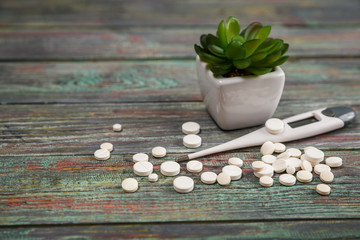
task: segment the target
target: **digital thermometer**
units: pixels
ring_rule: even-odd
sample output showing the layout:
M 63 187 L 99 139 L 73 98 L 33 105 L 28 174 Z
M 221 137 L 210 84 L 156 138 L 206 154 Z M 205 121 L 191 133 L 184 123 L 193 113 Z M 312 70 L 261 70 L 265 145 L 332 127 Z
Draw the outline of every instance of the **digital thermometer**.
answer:
M 212 154 L 237 149 L 262 145 L 265 141 L 280 142 L 286 142 L 314 136 L 335 130 L 343 127 L 351 122 L 355 119 L 356 115 L 355 111 L 353 109 L 346 107 L 329 107 L 307 112 L 283 119 L 284 125 L 284 132 L 277 134 L 272 134 L 267 131 L 265 127 L 259 129 L 255 131 L 233 140 L 214 147 L 180 157 L 175 161 L 180 162 L 190 160 Z

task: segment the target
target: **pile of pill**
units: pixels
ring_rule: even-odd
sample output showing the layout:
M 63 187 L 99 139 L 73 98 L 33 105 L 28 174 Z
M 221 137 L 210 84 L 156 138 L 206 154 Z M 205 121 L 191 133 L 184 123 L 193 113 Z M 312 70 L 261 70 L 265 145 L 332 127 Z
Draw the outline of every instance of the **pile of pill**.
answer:
M 201 146 L 202 141 L 201 137 L 197 135 L 200 131 L 200 126 L 198 123 L 194 122 L 187 122 L 182 125 L 182 132 L 187 135 L 185 137 L 184 135 L 183 142 L 184 146 L 188 148 L 197 148 Z

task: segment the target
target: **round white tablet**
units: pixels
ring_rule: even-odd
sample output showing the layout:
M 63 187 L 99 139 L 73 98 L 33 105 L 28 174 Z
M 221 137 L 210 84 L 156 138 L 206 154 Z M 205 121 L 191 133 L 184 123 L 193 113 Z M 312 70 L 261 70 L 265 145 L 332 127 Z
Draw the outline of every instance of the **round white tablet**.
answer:
M 274 142 L 273 144 L 271 141 L 268 141 L 264 143 L 261 147 L 260 151 L 262 155 L 270 155 L 274 152 L 275 148 Z
M 234 166 L 242 167 L 243 165 L 243 160 L 239 158 L 235 157 L 233 157 L 229 159 L 228 162 L 229 165 L 236 165 Z
M 331 191 L 331 189 L 328 185 L 324 184 L 318 184 L 316 187 L 316 192 L 320 194 L 321 195 L 329 195 Z
M 265 164 L 265 167 L 261 170 L 257 172 L 254 172 L 254 175 L 259 178 L 263 176 L 267 176 L 272 177 L 274 173 L 274 170 L 272 166 L 268 164 Z
M 279 176 L 279 181 L 282 185 L 289 186 L 295 185 L 296 181 L 296 177 L 290 174 L 283 174 Z
M 252 169 L 255 171 L 259 171 L 265 167 L 265 163 L 262 161 L 254 161 L 252 164 Z
M 198 123 L 194 122 L 187 122 L 182 125 L 182 132 L 185 134 L 198 134 L 200 131 L 200 125 Z
M 269 187 L 273 185 L 273 179 L 271 177 L 267 176 L 263 176 L 259 178 L 260 185 L 261 185 L 265 187 Z
M 289 158 L 290 157 L 290 153 L 287 151 L 286 151 L 282 153 L 277 156 L 277 159 L 280 159 L 285 160 Z
M 138 181 L 134 178 L 127 178 L 123 180 L 121 185 L 124 192 L 133 192 L 137 191 L 138 187 Z
M 173 184 L 175 190 L 180 193 L 187 193 L 192 191 L 194 187 L 194 180 L 189 177 L 185 176 L 181 176 L 174 179 Z
M 319 175 L 321 175 L 319 174 L 325 171 L 331 171 L 331 169 L 328 165 L 324 164 L 317 164 L 316 166 L 315 164 L 314 171 L 315 173 Z
M 280 143 L 274 143 L 275 147 L 274 152 L 279 153 L 281 153 L 285 151 L 286 150 L 286 146 L 284 144 Z
M 325 171 L 320 173 L 320 177 L 321 181 L 323 181 L 325 183 L 330 183 L 332 182 L 334 178 L 334 174 L 330 171 Z
M 284 128 L 284 122 L 281 120 L 277 118 L 271 118 L 266 121 L 265 126 L 267 131 L 272 134 L 278 134 L 282 132 L 283 132 Z
M 297 180 L 304 183 L 311 182 L 313 177 L 312 173 L 308 171 L 304 170 L 301 170 L 297 172 L 296 176 Z
M 191 172 L 195 173 L 200 172 L 201 172 L 203 168 L 203 164 L 199 161 L 195 160 L 190 160 L 192 161 L 189 161 L 186 165 L 188 171 Z
M 184 136 L 183 141 L 184 146 L 188 148 L 196 148 L 201 146 L 201 137 L 197 135 L 191 134 Z
M 136 175 L 141 176 L 146 176 L 150 175 L 153 171 L 153 167 L 152 163 L 151 163 L 147 161 L 139 161 L 141 162 L 136 162 L 133 166 L 133 170 Z
M 303 160 L 301 164 L 301 169 L 304 170 L 311 172 L 312 172 L 313 168 L 312 170 L 312 166 L 310 162 L 306 160 Z
M 295 174 L 296 170 L 295 167 L 291 166 L 287 166 L 286 171 L 287 174 Z
M 342 166 L 342 158 L 338 157 L 328 157 L 328 159 L 327 157 L 325 161 L 326 165 L 327 165 L 331 167 L 338 167 Z
M 108 160 L 110 157 L 110 152 L 108 150 L 104 149 L 99 149 L 95 151 L 94 155 L 97 160 Z
M 159 147 L 154 147 L 152 150 L 152 155 L 157 158 L 160 158 L 165 156 L 166 154 L 166 149 L 163 147 L 157 146 Z
M 305 151 L 305 156 L 308 161 L 313 162 L 321 162 L 324 158 L 324 152 L 318 149 L 314 148 L 310 148 Z
M 231 181 L 231 179 L 230 175 L 226 174 L 228 173 L 221 172 L 217 177 L 217 181 L 220 185 L 225 186 L 225 185 L 229 185 Z
M 149 157 L 147 154 L 143 153 L 138 153 L 134 155 L 133 156 L 132 158 L 134 162 L 147 161 L 148 161 Z
M 276 173 L 281 173 L 285 171 L 287 167 L 287 164 L 285 160 L 279 159 L 275 161 L 272 165 L 273 168 Z
M 161 173 L 166 176 L 174 176 L 180 173 L 180 167 L 179 163 L 178 163 L 174 161 L 166 161 L 161 164 L 160 169 Z
M 158 175 L 155 173 L 151 173 L 148 177 L 148 178 L 150 182 L 154 182 L 158 181 Z
M 222 168 L 222 172 L 223 172 L 229 175 L 232 181 L 233 180 L 238 180 L 240 179 L 242 175 L 242 171 L 241 168 L 238 167 L 233 165 L 227 165 Z
M 102 143 L 100 146 L 101 149 L 105 149 L 109 151 L 109 152 L 113 151 L 113 144 L 109 143 Z
M 300 158 L 300 157 L 302 154 L 300 150 L 296 148 L 290 148 L 286 150 L 289 152 L 291 158 L 292 157 Z
M 122 131 L 122 125 L 120 124 L 114 124 L 113 127 L 113 131 L 117 132 Z
M 201 175 L 201 181 L 206 184 L 212 184 L 216 182 L 217 180 L 217 174 L 213 172 L 203 172 Z
M 262 156 L 261 160 L 267 164 L 271 164 L 275 162 L 277 159 L 274 155 L 266 155 Z
M 291 157 L 285 160 L 287 164 L 287 166 L 293 166 L 296 170 L 297 171 L 301 169 L 301 165 L 302 161 L 300 159 L 293 157 Z

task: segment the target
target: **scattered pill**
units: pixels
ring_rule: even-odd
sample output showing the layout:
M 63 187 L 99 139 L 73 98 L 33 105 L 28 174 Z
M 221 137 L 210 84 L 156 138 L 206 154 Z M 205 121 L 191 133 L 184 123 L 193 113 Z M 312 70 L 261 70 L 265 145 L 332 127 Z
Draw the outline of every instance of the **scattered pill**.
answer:
M 109 151 L 109 152 L 113 151 L 113 144 L 109 143 L 102 143 L 100 146 L 101 149 L 105 149 Z
M 199 161 L 195 160 L 190 160 L 192 161 L 189 161 L 186 165 L 188 171 L 191 172 L 195 173 L 200 172 L 201 172 L 203 168 L 203 164 Z
M 134 162 L 147 161 L 148 161 L 149 157 L 147 154 L 143 153 L 138 153 L 134 155 L 133 156 L 132 158 Z
M 274 143 L 270 142 L 272 141 L 268 141 L 264 143 L 261 147 L 260 151 L 262 154 L 263 155 L 269 155 L 273 154 L 274 150 L 275 150 L 275 146 Z
M 326 184 L 318 184 L 316 187 L 316 192 L 321 195 L 329 195 L 331 191 L 331 188 Z
M 272 134 L 278 134 L 282 132 L 283 132 L 284 128 L 284 123 L 281 119 L 275 118 L 271 118 L 266 121 L 265 126 L 267 131 Z
M 315 164 L 314 171 L 315 173 L 319 175 L 320 175 L 321 172 L 327 171 L 331 171 L 331 169 L 328 165 L 324 164 L 317 164 L 316 166 Z
M 233 157 L 229 159 L 228 162 L 229 165 L 236 165 L 234 166 L 242 167 L 243 165 L 243 160 L 239 158 L 235 157 Z
M 342 158 L 338 157 L 329 157 L 325 159 L 326 166 L 327 165 L 331 167 L 338 167 L 342 166 Z
M 174 176 L 180 173 L 180 166 L 177 162 L 173 161 L 166 161 L 161 164 L 160 169 L 161 173 L 166 176 Z
M 228 173 L 222 172 L 217 176 L 217 181 L 219 184 L 224 186 L 225 185 L 229 185 L 231 181 L 231 179 L 230 175 L 226 174 Z
M 296 181 L 296 177 L 290 174 L 283 174 L 279 176 L 279 181 L 282 185 L 289 186 L 295 185 Z
M 287 151 L 286 151 L 282 153 L 277 156 L 277 159 L 280 159 L 285 160 L 289 158 L 290 157 L 290 153 Z
M 312 170 L 312 166 L 310 162 L 306 160 L 302 160 L 301 165 L 301 169 L 304 170 L 311 172 L 312 172 L 313 168 Z
M 287 167 L 287 165 L 286 161 L 281 159 L 277 159 L 272 165 L 273 168 L 276 173 L 281 173 L 285 171 Z
M 123 180 L 121 185 L 124 192 L 136 192 L 138 189 L 138 181 L 134 178 L 127 178 Z
M 113 127 L 113 131 L 118 132 L 122 131 L 122 125 L 120 124 L 114 124 Z
M 191 192 L 194 188 L 194 182 L 192 178 L 185 176 L 180 176 L 176 178 L 175 178 L 173 182 L 173 186 L 176 191 L 180 193 L 187 193 Z
M 262 161 L 254 161 L 252 164 L 252 169 L 255 171 L 259 171 L 265 167 L 265 163 Z
M 141 176 L 146 176 L 150 175 L 153 171 L 153 167 L 152 163 L 151 163 L 147 161 L 139 161 L 141 162 L 136 162 L 133 166 L 133 170 L 136 175 Z
M 266 155 L 262 156 L 261 160 L 267 164 L 271 164 L 275 162 L 277 159 L 274 155 Z
M 312 181 L 313 176 L 311 172 L 305 170 L 301 170 L 297 172 L 296 176 L 297 180 L 303 183 L 307 183 Z
M 279 153 L 281 153 L 285 151 L 286 150 L 286 146 L 284 144 L 280 143 L 274 143 L 275 148 L 274 151 L 274 152 Z
M 152 150 L 152 155 L 157 158 L 160 158 L 166 156 L 166 149 L 163 147 L 157 146 L 159 147 L 154 147 Z
M 291 166 L 287 166 L 286 171 L 287 174 L 295 174 L 296 170 L 295 167 L 294 167 L 290 165 Z
M 292 157 L 300 158 L 300 157 L 302 154 L 300 150 L 296 148 L 290 148 L 286 150 L 289 152 L 291 158 Z
M 304 152 L 305 152 L 311 149 L 315 149 L 319 150 L 317 148 L 312 146 L 309 146 L 304 148 Z
M 184 146 L 188 148 L 196 148 L 201 146 L 201 137 L 197 135 L 191 134 L 184 136 L 183 141 Z
M 305 151 L 305 156 L 308 161 L 313 162 L 321 162 L 324 158 L 324 152 L 318 149 L 314 148 L 309 148 L 309 149 Z
M 334 174 L 330 171 L 324 171 L 320 173 L 320 177 L 321 181 L 323 181 L 325 183 L 330 183 L 332 182 L 334 178 Z
M 272 166 L 273 165 L 265 164 L 265 167 L 261 170 L 257 172 L 254 172 L 254 175 L 259 178 L 263 176 L 267 176 L 272 177 L 274 173 L 274 170 Z
M 301 169 L 301 165 L 302 161 L 300 159 L 293 157 L 291 157 L 285 160 L 288 166 L 293 166 L 295 169 L 297 171 Z
M 194 122 L 187 122 L 182 125 L 182 132 L 185 134 L 198 134 L 200 131 L 200 125 L 198 123 Z
M 259 178 L 260 185 L 265 187 L 269 187 L 273 185 L 273 179 L 271 177 L 267 176 L 263 176 Z
M 110 157 L 110 152 L 108 150 L 104 149 L 99 149 L 95 151 L 94 155 L 97 160 L 108 160 Z
M 155 173 L 151 173 L 148 177 L 148 178 L 150 182 L 154 182 L 158 181 L 158 175 Z
M 201 175 L 201 181 L 206 184 L 212 184 L 216 182 L 217 180 L 217 174 L 213 172 L 203 172 Z
M 229 175 L 232 181 L 233 180 L 238 180 L 240 179 L 242 175 L 242 171 L 241 168 L 238 167 L 233 165 L 227 165 L 222 168 L 222 172 L 223 172 Z

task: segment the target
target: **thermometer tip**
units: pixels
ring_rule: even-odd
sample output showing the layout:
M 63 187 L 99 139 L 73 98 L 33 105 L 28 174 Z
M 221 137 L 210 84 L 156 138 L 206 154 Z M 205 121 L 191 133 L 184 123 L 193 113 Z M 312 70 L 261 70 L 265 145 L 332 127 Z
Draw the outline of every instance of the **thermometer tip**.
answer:
M 177 161 L 175 162 L 182 162 L 190 160 L 189 159 L 188 155 L 183 155 L 185 156 L 181 156 L 175 160 Z

